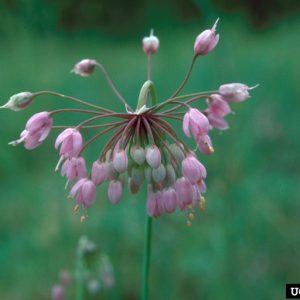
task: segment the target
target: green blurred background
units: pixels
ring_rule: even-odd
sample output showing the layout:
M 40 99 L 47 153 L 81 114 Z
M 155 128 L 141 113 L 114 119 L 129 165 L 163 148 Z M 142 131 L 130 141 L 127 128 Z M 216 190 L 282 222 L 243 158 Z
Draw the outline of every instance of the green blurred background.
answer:
M 22 91 L 54 90 L 98 103 L 104 106 L 122 108 L 110 91 L 100 73 L 87 79 L 70 74 L 71 67 L 82 58 L 95 58 L 104 64 L 123 95 L 133 106 L 146 76 L 146 60 L 141 48 L 141 40 L 153 27 L 161 43 L 160 52 L 153 57 L 153 77 L 160 99 L 168 96 L 181 82 L 191 58 L 194 39 L 199 32 L 211 26 L 216 18 L 220 17 L 218 30 L 221 36 L 219 44 L 213 53 L 199 59 L 185 91 L 210 90 L 229 82 L 242 82 L 251 85 L 260 84 L 259 88 L 252 91 L 252 98 L 241 104 L 234 105 L 235 114 L 228 117 L 230 129 L 222 134 L 212 133 L 216 153 L 209 157 L 200 156 L 209 171 L 206 213 L 197 216 L 191 228 L 187 228 L 181 213 L 161 217 L 154 222 L 150 299 L 285 299 L 285 283 L 300 282 L 299 188 L 300 178 L 299 106 L 300 50 L 300 1 L 221 0 L 131 1 L 23 0 L 1 0 L 0 5 L 0 75 L 1 97 L 3 103 L 14 93 Z M 55 133 L 35 151 L 27 151 L 22 147 L 11 148 L 6 144 L 18 136 L 28 118 L 35 112 L 67 106 L 57 99 L 41 98 L 27 110 L 21 112 L 1 111 L 0 180 L 0 299 L 49 299 L 52 284 L 56 282 L 59 269 L 74 266 L 76 244 L 80 235 L 85 234 L 99 246 L 100 251 L 109 255 L 115 270 L 116 284 L 113 290 L 105 294 L 101 299 L 138 299 L 140 291 L 145 213 L 145 191 L 133 197 L 126 191 L 120 204 L 116 207 L 107 202 L 105 186 L 99 190 L 97 200 L 89 212 L 89 220 L 81 225 L 78 217 L 72 214 L 73 203 L 67 201 L 64 189 L 65 180 L 53 171 L 58 157 L 53 148 Z M 101 140 L 86 152 L 89 163 L 96 157 L 102 144 Z M 71 124 L 78 120 L 78 115 L 58 118 L 58 122 Z

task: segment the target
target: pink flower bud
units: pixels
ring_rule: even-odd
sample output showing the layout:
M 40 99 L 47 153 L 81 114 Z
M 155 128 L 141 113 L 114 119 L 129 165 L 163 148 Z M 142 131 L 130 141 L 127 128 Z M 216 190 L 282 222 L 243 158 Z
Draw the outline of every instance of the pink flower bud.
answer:
M 197 141 L 197 145 L 200 151 L 205 154 L 209 155 L 213 153 L 214 151 L 210 137 L 207 135 L 202 135 L 198 137 Z
M 92 166 L 91 177 L 92 181 L 98 186 L 99 185 L 109 178 L 109 164 L 106 162 L 101 162 L 97 160 L 97 161 L 94 162 Z
M 86 166 L 85 161 L 83 157 L 79 157 L 77 158 L 73 157 L 73 158 L 65 160 L 64 164 L 62 165 L 61 174 L 62 176 L 66 176 L 66 178 L 70 181 L 74 179 L 75 178 L 80 179 L 86 177 Z
M 124 149 L 121 149 L 116 151 L 113 156 L 113 165 L 116 171 L 120 173 L 121 173 L 127 170 L 128 164 L 128 160 L 126 152 Z
M 135 146 L 132 146 L 130 150 L 130 154 L 132 158 L 137 164 L 141 165 L 145 162 L 146 156 L 145 151 L 142 147 L 134 145 Z
M 82 204 L 86 208 L 90 207 L 93 202 L 94 202 L 96 195 L 96 187 L 94 183 L 90 179 L 86 178 L 82 178 L 73 186 L 70 192 L 70 197 L 73 198 L 77 195 L 77 199 L 76 203 L 78 204 Z
M 73 72 L 78 75 L 85 77 L 87 77 L 91 75 L 94 71 L 97 63 L 96 60 L 92 59 L 84 59 L 77 63 L 72 71 Z
M 144 37 L 143 40 L 143 48 L 144 52 L 148 55 L 151 55 L 157 52 L 159 47 L 159 41 L 157 37 L 153 35 L 153 31 L 152 29 L 149 37 Z
M 0 107 L 1 108 L 6 108 L 10 109 L 14 111 L 19 111 L 24 109 L 29 106 L 32 102 L 34 94 L 33 94 L 30 92 L 21 92 L 10 97 L 9 101 L 4 105 Z
M 158 191 L 154 193 L 151 185 L 148 185 L 147 205 L 147 209 L 149 217 L 150 216 L 157 217 L 164 213 L 165 209 L 163 205 L 163 203 L 161 199 L 161 193 L 162 192 Z
M 182 173 L 184 177 L 185 177 L 193 184 L 197 183 L 197 182 L 203 178 L 205 178 L 207 174 L 206 171 L 205 167 L 192 155 L 189 154 L 182 162 Z
M 188 180 L 184 177 L 180 177 L 182 178 L 177 179 L 175 183 L 174 182 L 174 187 L 177 194 L 178 200 L 178 204 L 181 210 L 185 210 L 184 209 L 187 205 L 191 204 L 193 199 L 194 193 L 193 187 L 189 180 Z
M 82 143 L 83 141 L 82 137 L 80 133 L 77 129 L 71 128 L 67 128 L 61 133 L 59 135 L 56 140 L 55 145 L 56 150 L 60 147 L 60 151 L 59 152 L 60 156 L 67 157 L 69 158 L 76 157 L 79 153 L 82 147 Z
M 154 182 L 159 183 L 161 182 L 165 179 L 166 175 L 166 170 L 163 164 L 159 164 L 161 165 L 157 168 L 152 170 L 152 177 L 154 181 Z
M 245 100 L 250 97 L 248 91 L 256 87 L 256 86 L 249 88 L 247 85 L 239 83 L 231 83 L 229 84 L 225 84 L 220 86 L 219 88 L 219 92 L 223 98 L 227 101 L 231 102 L 240 102 Z
M 223 119 L 225 118 L 212 113 L 209 113 L 208 116 L 207 116 L 211 126 L 218 129 L 223 130 L 225 130 L 229 128 L 228 123 Z
M 183 122 L 183 131 L 187 137 L 191 137 L 190 131 L 191 131 L 194 138 L 197 139 L 198 136 L 201 135 L 207 134 L 209 130 L 209 122 L 206 116 L 198 110 L 193 108 L 192 108 L 184 115 Z
M 26 149 L 33 149 L 40 145 L 47 137 L 51 131 L 52 125 L 53 122 L 49 112 L 41 112 L 34 115 L 28 120 L 26 124 L 25 129 L 21 134 L 19 139 L 8 143 L 14 146 L 15 146 L 23 142 Z
M 149 165 L 150 166 L 155 169 L 159 167 L 161 163 L 161 154 L 157 146 L 155 145 L 151 145 L 147 148 L 146 153 L 146 160 Z
M 208 112 L 220 117 L 223 117 L 227 115 L 231 112 L 230 106 L 228 104 L 220 95 L 216 94 L 212 94 L 207 100 L 208 104 Z
M 219 34 L 216 34 L 216 27 L 219 19 L 217 19 L 212 28 L 204 31 L 198 35 L 195 41 L 194 46 L 194 51 L 195 55 L 205 55 L 212 51 L 216 46 L 219 40 Z
M 64 298 L 64 288 L 60 285 L 54 285 L 52 288 L 51 295 L 51 299 L 54 300 L 63 300 Z
M 108 197 L 110 201 L 114 204 L 118 204 L 122 196 L 123 188 L 121 181 L 117 180 L 114 180 L 110 182 L 108 189 Z
M 177 206 L 178 198 L 177 200 L 177 195 L 176 191 L 172 188 L 167 188 L 169 189 L 163 190 L 162 195 L 162 200 L 164 207 L 166 211 L 166 212 L 170 213 L 175 211 Z

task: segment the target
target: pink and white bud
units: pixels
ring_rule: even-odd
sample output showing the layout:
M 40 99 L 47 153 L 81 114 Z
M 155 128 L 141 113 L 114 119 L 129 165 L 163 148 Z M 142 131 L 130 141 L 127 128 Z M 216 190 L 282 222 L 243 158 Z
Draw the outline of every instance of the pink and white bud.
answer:
M 183 122 L 183 131 L 187 137 L 191 137 L 190 131 L 196 140 L 198 136 L 201 135 L 207 134 L 209 130 L 209 122 L 206 116 L 201 112 L 197 109 L 192 108 L 184 115 Z
M 128 166 L 128 158 L 125 150 L 124 149 L 120 149 L 115 152 L 113 156 L 113 165 L 115 169 L 118 173 L 122 173 L 126 171 Z
M 82 147 L 83 139 L 80 133 L 77 129 L 71 128 L 67 128 L 61 133 L 59 135 L 56 140 L 55 145 L 56 150 L 60 147 L 60 151 L 59 152 L 60 156 L 65 158 L 66 157 L 70 158 L 78 156 Z
M 245 100 L 250 97 L 249 93 L 249 89 L 250 90 L 256 87 L 256 86 L 249 88 L 247 85 L 239 83 L 232 83 L 228 84 L 225 84 L 220 86 L 219 88 L 219 92 L 224 99 L 229 102 L 240 102 Z
M 96 60 L 92 59 L 83 59 L 75 65 L 73 70 L 71 71 L 78 75 L 85 77 L 91 76 L 94 71 L 97 64 Z
M 120 180 L 114 180 L 110 182 L 108 189 L 108 197 L 111 202 L 116 205 L 120 200 L 122 196 L 123 190 L 123 186 Z
M 216 46 L 219 40 L 219 34 L 216 34 L 216 27 L 219 19 L 217 19 L 212 28 L 204 31 L 199 34 L 196 38 L 194 45 L 194 51 L 195 55 L 205 55 L 212 51 Z
M 193 187 L 190 181 L 184 177 L 180 177 L 182 178 L 177 179 L 175 183 L 174 182 L 174 187 L 177 194 L 178 200 L 178 204 L 181 210 L 185 210 L 184 209 L 187 205 L 191 204 L 193 199 L 194 193 Z
M 55 285 L 52 287 L 51 294 L 51 299 L 54 300 L 63 300 L 64 298 L 64 290 L 63 286 L 59 285 Z
M 61 171 L 61 175 L 66 177 L 69 181 L 73 180 L 75 178 L 80 179 L 86 177 L 86 166 L 85 161 L 83 157 L 72 157 L 71 159 L 67 159 L 62 166 Z
M 222 117 L 212 113 L 209 113 L 207 117 L 209 121 L 211 126 L 214 128 L 221 130 L 225 130 L 229 128 L 229 126 L 227 122 L 225 121 L 224 117 Z
M 95 184 L 97 186 L 101 184 L 106 180 L 109 178 L 109 171 L 110 173 L 109 167 L 109 163 L 105 162 L 101 162 L 97 160 L 93 163 L 91 173 L 91 178 L 92 180 Z
M 217 94 L 213 94 L 207 99 L 208 107 L 208 112 L 218 116 L 221 117 L 223 117 L 227 115 L 231 112 L 231 109 L 227 102 L 221 96 Z
M 151 145 L 147 147 L 146 154 L 146 160 L 149 165 L 150 166 L 155 169 L 159 167 L 161 163 L 161 154 L 157 146 L 155 145 Z
M 40 145 L 47 137 L 49 134 L 51 130 L 53 121 L 49 112 L 39 112 L 41 113 L 34 114 L 27 122 L 25 128 L 21 134 L 19 139 L 8 143 L 14 146 L 15 146 L 21 143 L 24 143 L 24 147 L 27 149 L 33 149 Z
M 159 39 L 155 36 L 153 34 L 153 30 L 151 30 L 150 35 L 149 37 L 144 37 L 143 40 L 143 48 L 144 52 L 148 55 L 151 55 L 157 52 L 159 47 Z
M 154 182 L 159 183 L 161 182 L 165 179 L 166 175 L 166 169 L 162 163 L 158 168 L 152 170 L 152 177 L 154 181 Z
M 29 106 L 32 102 L 34 94 L 33 94 L 30 92 L 21 92 L 10 97 L 9 101 L 4 105 L 0 107 L 0 109 L 3 108 L 11 109 L 11 110 L 15 111 L 19 111 L 24 109 Z
M 206 177 L 207 175 L 206 169 L 205 168 L 195 157 L 195 156 L 189 154 L 182 162 L 182 173 L 184 177 L 185 177 L 193 184 L 197 183 L 200 180 Z
M 139 165 L 141 165 L 145 162 L 146 156 L 145 150 L 141 147 L 137 145 L 133 145 L 130 150 L 130 154 L 133 160 Z
M 70 197 L 73 198 L 77 196 L 76 204 L 81 204 L 86 208 L 90 207 L 93 202 L 94 202 L 96 195 L 96 187 L 94 183 L 94 182 L 87 178 L 82 178 L 73 186 L 70 192 Z
M 164 190 L 163 190 L 161 198 L 166 212 L 171 213 L 175 211 L 177 206 L 178 198 L 177 200 L 177 195 L 176 191 L 172 188 L 168 188 Z
M 208 135 L 203 135 L 199 136 L 196 142 L 197 142 L 198 149 L 203 153 L 209 155 L 213 153 L 214 152 L 214 148 L 213 148 L 211 139 L 210 138 Z

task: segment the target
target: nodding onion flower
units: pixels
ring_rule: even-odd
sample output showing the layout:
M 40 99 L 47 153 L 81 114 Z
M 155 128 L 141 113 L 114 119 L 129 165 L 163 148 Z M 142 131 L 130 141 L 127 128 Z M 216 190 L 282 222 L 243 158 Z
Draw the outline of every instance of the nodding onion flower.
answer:
M 204 154 L 212 154 L 214 150 L 209 134 L 212 129 L 226 130 L 228 125 L 224 118 L 231 113 L 230 102 L 241 102 L 249 97 L 249 87 L 239 83 L 224 84 L 215 90 L 183 95 L 179 95 L 189 78 L 196 59 L 211 52 L 217 45 L 220 36 L 216 34 L 216 22 L 212 29 L 200 33 L 196 39 L 194 55 L 191 64 L 183 81 L 176 91 L 167 99 L 157 99 L 154 83 L 151 80 L 151 56 L 158 51 L 159 41 L 152 31 L 149 37 L 143 38 L 143 49 L 147 56 L 148 67 L 147 78 L 140 91 L 136 109 L 132 108 L 116 88 L 103 65 L 93 59 L 85 59 L 76 64 L 73 70 L 75 74 L 86 77 L 92 75 L 98 68 L 102 72 L 112 90 L 123 105 L 123 112 L 117 112 L 111 109 L 98 106 L 73 97 L 50 91 L 42 91 L 34 93 L 25 92 L 14 95 L 2 108 L 8 108 L 15 111 L 19 111 L 29 106 L 41 95 L 59 97 L 67 101 L 72 101 L 88 109 L 61 109 L 36 113 L 28 121 L 19 138 L 9 144 L 15 145 L 23 143 L 26 149 L 32 149 L 40 145 L 53 129 L 62 129 L 55 142 L 55 148 L 59 150 L 59 161 L 55 170 L 61 168 L 61 173 L 71 185 L 69 197 L 76 198 L 75 211 L 81 210 L 81 220 L 86 220 L 87 210 L 95 201 L 97 187 L 108 181 L 107 197 L 115 205 L 121 200 L 126 180 L 131 193 L 137 193 L 144 184 L 148 192 L 146 207 L 149 215 L 155 217 L 174 212 L 178 207 L 183 213 L 189 226 L 194 216 L 194 210 L 197 205 L 203 211 L 205 204 L 204 194 L 206 190 L 205 180 L 207 175 L 206 169 L 197 157 L 195 152 L 190 149 L 168 121 L 173 120 L 182 122 L 183 133 L 189 138 L 193 138 L 198 150 Z M 84 150 L 106 133 L 108 138 L 88 174 L 83 154 Z M 87 119 L 73 126 L 53 125 L 55 115 L 62 113 L 79 113 L 89 115 Z M 95 135 L 85 142 L 83 133 L 87 130 L 95 131 Z M 207 107 L 201 110 L 197 102 L 202 102 Z

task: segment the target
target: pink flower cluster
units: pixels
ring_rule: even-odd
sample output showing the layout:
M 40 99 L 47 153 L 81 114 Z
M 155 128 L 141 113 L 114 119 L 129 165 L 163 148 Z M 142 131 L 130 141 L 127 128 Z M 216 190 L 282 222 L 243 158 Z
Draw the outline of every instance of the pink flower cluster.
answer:
M 192 64 L 183 82 L 170 98 L 157 102 L 154 84 L 150 79 L 151 74 L 150 70 L 151 55 L 157 52 L 159 47 L 159 39 L 152 34 L 143 39 L 143 49 L 148 58 L 148 79 L 141 89 L 137 107 L 134 111 L 115 87 L 103 66 L 94 59 L 85 59 L 75 65 L 73 72 L 85 77 L 90 75 L 99 67 L 113 91 L 124 106 L 125 112 L 118 113 L 110 109 L 98 106 L 73 97 L 67 96 L 54 92 L 20 93 L 10 98 L 9 102 L 2 107 L 18 111 L 30 105 L 37 96 L 45 94 L 73 101 L 90 109 L 60 109 L 49 112 L 44 111 L 33 115 L 26 124 L 25 129 L 16 141 L 11 142 L 12 146 L 23 142 L 26 149 L 33 149 L 40 145 L 47 137 L 52 129 L 64 129 L 58 136 L 55 143 L 55 147 L 59 152 L 59 159 L 56 170 L 61 169 L 61 173 L 71 185 L 69 197 L 76 200 L 75 211 L 82 210 L 81 220 L 86 219 L 86 211 L 95 201 L 97 187 L 108 181 L 107 195 L 112 204 L 117 204 L 121 200 L 125 186 L 126 180 L 131 194 L 137 193 L 145 182 L 148 191 L 147 202 L 147 210 L 149 215 L 155 217 L 174 212 L 177 208 L 186 214 L 188 225 L 194 217 L 194 210 L 197 205 L 203 211 L 205 201 L 203 194 L 206 190 L 205 180 L 207 175 L 206 168 L 197 158 L 196 154 L 179 137 L 177 132 L 173 129 L 168 120 L 174 120 L 182 122 L 182 128 L 185 135 L 194 139 L 198 149 L 204 154 L 212 154 L 214 150 L 209 134 L 212 129 L 226 130 L 229 126 L 224 118 L 231 113 L 230 102 L 241 102 L 249 98 L 249 86 L 238 83 L 223 84 L 213 92 L 201 92 L 178 96 L 188 79 L 197 57 L 208 54 L 215 48 L 219 40 L 219 36 L 216 32 L 217 21 L 213 27 L 202 32 L 195 40 Z M 83 155 L 83 151 L 100 137 L 109 132 L 113 132 L 98 157 L 93 163 L 89 174 Z M 53 118 L 55 114 L 68 112 L 93 115 L 75 126 L 53 126 Z M 82 129 L 96 130 L 96 134 L 89 140 L 85 141 L 82 135 Z M 191 106 L 192 102 L 202 101 L 208 106 L 203 110 Z M 90 124 L 105 119 L 115 120 L 108 123 Z M 153 102 L 149 107 L 150 95 Z

